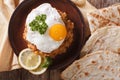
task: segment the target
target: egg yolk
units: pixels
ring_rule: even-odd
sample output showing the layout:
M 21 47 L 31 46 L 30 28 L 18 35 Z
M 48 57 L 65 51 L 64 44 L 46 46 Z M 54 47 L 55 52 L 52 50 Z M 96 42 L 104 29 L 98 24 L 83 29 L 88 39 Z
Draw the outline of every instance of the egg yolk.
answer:
M 67 33 L 66 27 L 64 25 L 60 24 L 53 24 L 55 25 L 51 26 L 49 33 L 49 34 L 55 41 L 59 41 L 64 39 L 66 37 Z

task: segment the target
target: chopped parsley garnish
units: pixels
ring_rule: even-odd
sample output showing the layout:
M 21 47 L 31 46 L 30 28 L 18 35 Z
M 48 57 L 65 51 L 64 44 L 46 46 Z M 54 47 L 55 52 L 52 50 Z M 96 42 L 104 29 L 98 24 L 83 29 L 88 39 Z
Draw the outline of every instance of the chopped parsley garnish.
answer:
M 33 21 L 29 23 L 29 25 L 32 31 L 37 31 L 41 34 L 44 34 L 46 31 L 48 27 L 49 26 L 45 23 L 46 17 L 46 15 L 45 14 L 41 14 L 41 15 L 36 16 L 34 20 Z

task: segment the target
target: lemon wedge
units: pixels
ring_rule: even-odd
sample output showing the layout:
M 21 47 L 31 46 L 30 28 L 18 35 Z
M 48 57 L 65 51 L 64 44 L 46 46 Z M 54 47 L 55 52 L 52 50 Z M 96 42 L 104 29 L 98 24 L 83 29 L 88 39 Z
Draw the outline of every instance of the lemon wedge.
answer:
M 31 49 L 27 48 L 23 50 L 22 50 L 19 55 L 19 62 L 22 67 L 27 70 L 34 70 L 38 68 L 40 66 L 41 62 L 41 56 L 34 53 Z

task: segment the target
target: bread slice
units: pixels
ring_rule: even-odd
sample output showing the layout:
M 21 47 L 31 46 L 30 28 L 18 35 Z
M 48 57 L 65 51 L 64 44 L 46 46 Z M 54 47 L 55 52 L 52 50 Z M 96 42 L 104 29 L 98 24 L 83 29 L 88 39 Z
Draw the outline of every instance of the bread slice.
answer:
M 61 75 L 63 80 L 120 80 L 120 54 L 114 53 L 110 51 L 98 51 L 94 52 L 90 54 L 88 54 L 82 58 L 76 61 L 70 66 L 65 70 L 61 73 L 63 74 Z
M 90 37 L 86 43 L 81 51 L 81 56 L 85 56 L 84 55 L 95 51 L 102 50 L 108 50 L 118 53 L 120 53 L 120 26 L 107 26 L 109 27 L 104 27 L 95 31 Z
M 96 10 L 87 14 L 87 16 L 88 20 L 91 33 L 92 33 L 98 29 L 99 28 L 109 26 L 120 26 L 120 4 L 119 4 L 105 8 L 101 8 L 103 9 Z

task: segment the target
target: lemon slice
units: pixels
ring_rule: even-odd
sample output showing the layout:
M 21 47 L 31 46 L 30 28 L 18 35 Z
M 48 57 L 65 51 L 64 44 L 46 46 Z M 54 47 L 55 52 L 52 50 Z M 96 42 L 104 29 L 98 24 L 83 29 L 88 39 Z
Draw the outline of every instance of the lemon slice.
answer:
M 35 75 L 39 75 L 44 73 L 47 69 L 47 66 L 46 68 L 42 68 L 40 65 L 37 69 L 29 71 L 31 73 Z
M 42 57 L 42 61 L 40 66 L 36 69 L 34 70 L 32 70 L 28 71 L 35 75 L 39 75 L 44 73 L 47 69 L 49 67 L 44 66 L 46 63 L 46 58 L 44 57 Z
M 27 49 L 22 50 L 19 55 L 19 62 L 21 66 L 25 69 L 29 70 L 33 70 L 37 68 L 38 68 L 41 63 L 41 56 L 34 53 L 31 49 L 27 48 Z

